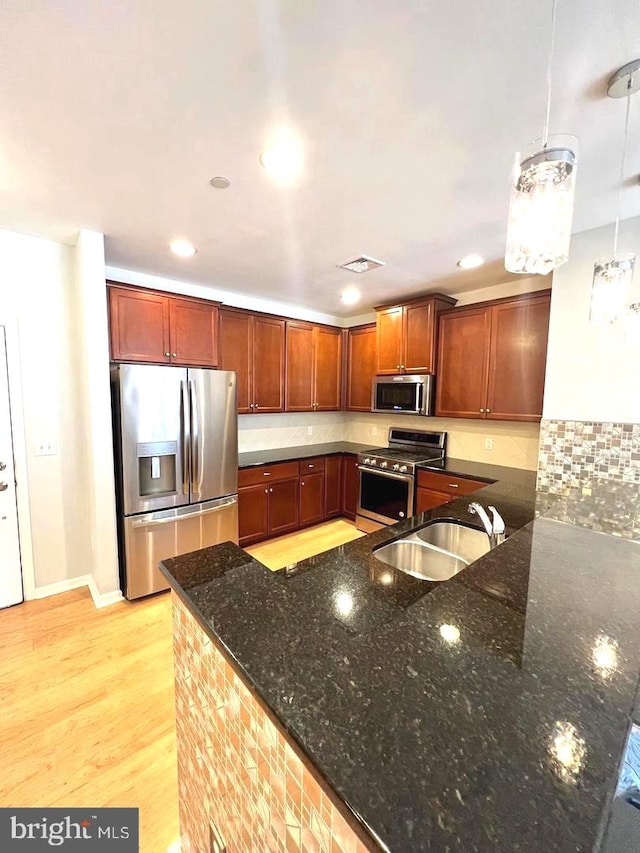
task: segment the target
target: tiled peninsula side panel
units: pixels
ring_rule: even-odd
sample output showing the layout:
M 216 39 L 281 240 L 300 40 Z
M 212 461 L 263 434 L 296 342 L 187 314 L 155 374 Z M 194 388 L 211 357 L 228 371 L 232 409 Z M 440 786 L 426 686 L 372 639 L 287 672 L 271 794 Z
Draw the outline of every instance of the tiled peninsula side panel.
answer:
M 303 853 L 366 853 L 371 849 L 363 844 L 339 812 L 328 795 L 216 646 L 199 626 L 184 604 L 173 594 L 173 633 L 175 668 L 180 833 L 182 853 L 255 853 L 299 851 Z
M 539 490 L 563 494 L 597 480 L 612 480 L 632 484 L 640 484 L 640 424 L 607 422 L 591 422 L 542 419 L 540 427 L 540 444 L 537 481 Z

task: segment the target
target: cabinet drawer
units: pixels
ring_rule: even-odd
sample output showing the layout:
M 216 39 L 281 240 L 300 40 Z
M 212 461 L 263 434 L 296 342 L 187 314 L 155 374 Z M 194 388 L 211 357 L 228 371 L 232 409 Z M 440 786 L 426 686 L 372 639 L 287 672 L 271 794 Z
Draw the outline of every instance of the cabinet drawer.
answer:
M 322 473 L 325 469 L 325 457 L 316 457 L 299 461 L 299 471 L 301 475 L 312 473 Z
M 488 484 L 484 482 L 422 470 L 418 470 L 418 486 L 446 494 L 454 495 L 459 494 L 463 495 L 472 493 L 482 488 Z
M 299 471 L 298 462 L 286 462 L 267 466 L 262 466 L 244 469 L 240 469 L 238 473 L 238 487 L 254 485 L 265 482 L 270 482 L 294 478 L 298 477 Z

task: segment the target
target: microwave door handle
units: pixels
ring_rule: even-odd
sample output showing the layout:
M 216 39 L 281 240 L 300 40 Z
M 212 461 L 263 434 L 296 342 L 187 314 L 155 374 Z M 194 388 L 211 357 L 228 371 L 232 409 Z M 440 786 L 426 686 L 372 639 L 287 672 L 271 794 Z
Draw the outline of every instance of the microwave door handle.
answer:
M 187 382 L 182 380 L 180 384 L 181 398 L 181 454 L 182 476 L 182 490 L 185 495 L 189 495 L 190 467 L 190 416 L 188 395 Z
M 419 414 L 424 414 L 423 400 L 422 398 L 424 385 L 419 380 L 415 385 L 416 394 L 415 405 L 415 412 Z

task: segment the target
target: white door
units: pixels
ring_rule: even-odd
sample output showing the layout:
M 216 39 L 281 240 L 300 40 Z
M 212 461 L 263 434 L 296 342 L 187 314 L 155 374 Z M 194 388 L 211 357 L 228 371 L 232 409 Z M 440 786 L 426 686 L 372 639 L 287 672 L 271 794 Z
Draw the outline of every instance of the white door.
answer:
M 7 607 L 23 600 L 22 579 L 19 540 L 13 450 L 9 398 L 5 329 L 0 325 L 0 607 Z

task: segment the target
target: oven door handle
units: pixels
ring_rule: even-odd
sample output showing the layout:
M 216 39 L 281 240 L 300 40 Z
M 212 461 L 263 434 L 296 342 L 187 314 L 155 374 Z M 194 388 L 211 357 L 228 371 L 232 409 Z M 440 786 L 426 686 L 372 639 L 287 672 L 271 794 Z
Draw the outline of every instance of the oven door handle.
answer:
M 411 482 L 413 479 L 413 475 L 409 474 L 398 474 L 384 470 L 369 467 L 361 465 L 357 465 L 358 469 L 363 472 L 366 472 L 406 482 Z

